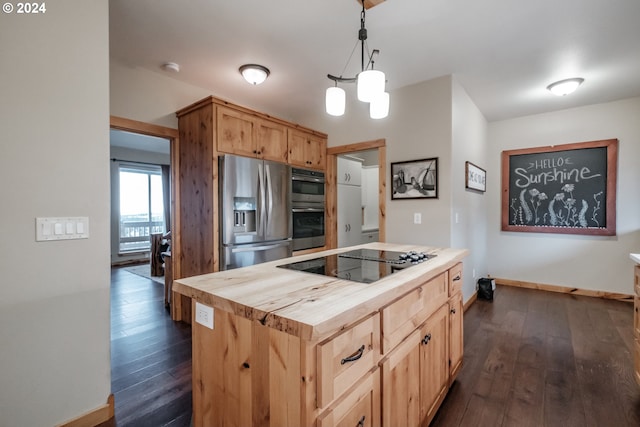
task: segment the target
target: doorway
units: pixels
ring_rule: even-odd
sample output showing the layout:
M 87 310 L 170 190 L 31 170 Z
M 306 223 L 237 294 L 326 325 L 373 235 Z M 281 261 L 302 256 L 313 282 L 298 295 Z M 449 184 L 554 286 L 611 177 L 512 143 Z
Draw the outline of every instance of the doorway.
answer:
M 386 242 L 386 227 L 385 223 L 386 211 L 386 139 L 375 140 L 327 148 L 327 182 L 332 183 L 327 188 L 327 228 L 326 232 L 327 248 L 338 248 L 342 242 L 342 246 L 360 243 L 365 243 L 364 237 L 371 235 L 371 240 Z M 341 230 L 345 228 L 346 211 L 354 209 L 345 209 L 346 206 L 340 206 L 338 187 L 342 177 L 338 177 L 338 157 L 345 159 L 358 162 L 360 167 L 374 167 L 377 171 L 377 221 L 372 221 L 371 216 L 376 204 L 370 200 L 366 200 L 366 205 L 361 204 L 360 208 L 356 207 L 357 213 L 353 215 L 359 226 L 346 228 L 358 231 L 358 243 L 351 239 L 348 244 L 341 238 L 339 239 L 338 225 L 342 225 Z M 377 233 L 371 233 L 374 223 L 377 223 Z M 362 196 L 361 200 L 372 198 L 361 192 Z

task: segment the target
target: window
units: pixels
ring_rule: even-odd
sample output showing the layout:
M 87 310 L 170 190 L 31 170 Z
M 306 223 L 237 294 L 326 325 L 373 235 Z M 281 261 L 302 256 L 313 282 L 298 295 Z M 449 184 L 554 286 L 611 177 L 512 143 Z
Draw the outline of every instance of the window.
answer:
M 164 233 L 166 229 L 165 225 L 162 180 L 162 172 L 160 166 L 119 165 L 119 174 L 120 216 L 119 223 L 119 253 L 146 251 L 150 250 L 150 234 L 155 233 Z

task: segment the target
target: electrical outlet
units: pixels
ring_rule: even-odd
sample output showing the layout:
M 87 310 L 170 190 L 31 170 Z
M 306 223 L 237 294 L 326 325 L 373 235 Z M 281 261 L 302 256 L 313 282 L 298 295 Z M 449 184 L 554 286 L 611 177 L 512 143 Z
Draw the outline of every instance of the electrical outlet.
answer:
M 195 316 L 195 321 L 200 324 L 205 326 L 211 329 L 214 329 L 214 311 L 213 307 L 207 306 L 196 301 L 196 305 L 195 307 L 196 311 Z

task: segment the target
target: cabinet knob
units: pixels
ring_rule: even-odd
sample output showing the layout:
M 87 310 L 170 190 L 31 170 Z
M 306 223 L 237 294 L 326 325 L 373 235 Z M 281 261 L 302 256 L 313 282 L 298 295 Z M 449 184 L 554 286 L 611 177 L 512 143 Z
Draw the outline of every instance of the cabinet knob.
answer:
M 422 340 L 422 344 L 427 345 L 431 338 L 431 334 L 429 333 L 430 334 L 426 334 Z
M 357 424 L 356 427 L 364 427 L 365 417 L 364 415 L 363 415 Z
M 457 281 L 461 280 L 461 276 L 459 275 L 458 275 L 452 279 L 454 280 L 452 281 Z
M 456 313 L 456 309 L 454 308 L 453 307 L 450 311 L 451 314 L 455 314 Z

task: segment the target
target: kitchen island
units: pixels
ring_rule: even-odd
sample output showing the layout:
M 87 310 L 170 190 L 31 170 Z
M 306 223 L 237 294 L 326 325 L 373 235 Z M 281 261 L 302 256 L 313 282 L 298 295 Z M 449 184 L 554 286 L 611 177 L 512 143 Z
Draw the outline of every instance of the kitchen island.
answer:
M 363 283 L 277 267 L 284 264 L 350 251 L 355 247 L 330 250 L 247 267 L 176 280 L 172 289 L 193 300 L 193 421 L 195 426 L 233 425 L 246 426 L 419 425 L 431 420 L 460 368 L 462 360 L 462 260 L 467 254 L 466 250 L 382 243 L 369 243 L 355 248 L 402 252 L 415 251 L 437 256 L 423 263 L 399 270 L 372 283 Z M 209 318 L 208 306 L 213 308 L 213 323 Z

